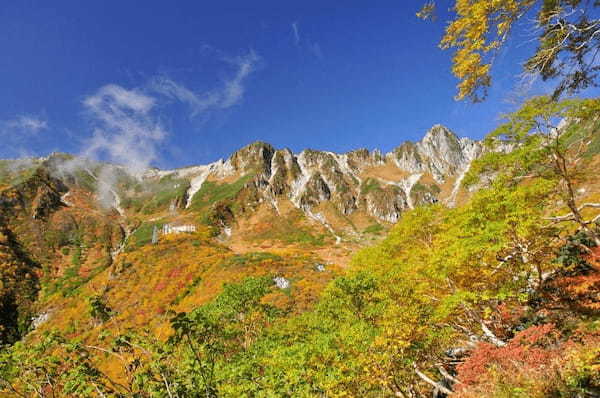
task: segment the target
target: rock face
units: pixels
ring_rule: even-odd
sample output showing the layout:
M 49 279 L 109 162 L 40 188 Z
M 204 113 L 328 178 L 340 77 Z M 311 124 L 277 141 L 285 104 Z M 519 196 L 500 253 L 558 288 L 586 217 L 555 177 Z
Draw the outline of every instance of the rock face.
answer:
M 405 142 L 388 154 L 362 149 L 343 154 L 308 149 L 296 154 L 287 149 L 276 149 L 267 143 L 257 142 L 249 145 L 236 152 L 226 161 L 219 161 L 207 166 L 198 166 L 170 171 L 160 171 L 161 175 L 173 174 L 191 179 L 191 187 L 188 193 L 188 205 L 207 179 L 218 181 L 222 179 L 251 175 L 252 179 L 243 187 L 247 192 L 243 195 L 246 207 L 253 203 L 271 203 L 276 211 L 281 201 L 289 201 L 312 218 L 323 219 L 322 215 L 313 212 L 321 205 L 331 203 L 341 215 L 348 216 L 360 210 L 379 221 L 396 222 L 404 211 L 420 204 L 441 201 L 453 204 L 460 188 L 460 182 L 473 160 L 480 156 L 483 150 L 481 143 L 467 138 L 459 138 L 446 127 L 437 124 L 418 142 Z
M 430 173 L 437 183 L 444 183 L 447 178 L 458 174 L 469 166 L 471 161 L 480 155 L 482 151 L 482 143 L 466 138 L 459 139 L 453 132 L 443 126 L 437 125 L 428 131 L 424 138 L 419 143 L 406 142 L 386 156 L 393 160 L 400 169 L 413 173 Z
M 208 164 L 169 170 L 150 170 L 139 179 L 130 175 L 121 166 L 92 163 L 63 154 L 55 154 L 42 162 L 55 178 L 41 174 L 29 181 L 42 181 L 34 189 L 24 185 L 21 190 L 32 202 L 30 218 L 44 220 L 60 206 L 67 206 L 63 199 L 72 186 L 94 193 L 100 203 L 102 175 L 109 174 L 109 184 L 105 190 L 109 193 L 121 218 L 139 214 L 160 216 L 168 211 L 169 216 L 199 213 L 200 218 L 217 226 L 222 233 L 231 232 L 238 217 L 247 218 L 262 206 L 279 215 L 294 208 L 300 210 L 311 222 L 320 224 L 339 241 L 340 223 L 350 227 L 350 234 L 381 222 L 396 223 L 403 212 L 419 205 L 441 201 L 451 206 L 462 197 L 461 182 L 472 162 L 483 153 L 483 144 L 468 138 L 460 138 L 444 126 L 435 125 L 417 142 L 405 142 L 387 154 L 361 149 L 342 154 L 308 149 L 296 154 L 288 149 L 277 149 L 265 142 L 255 142 L 237 151 L 227 159 Z M 18 194 L 3 201 L 11 201 L 11 209 L 15 207 L 14 201 L 24 200 Z M 85 165 L 74 171 L 65 166 L 71 163 Z

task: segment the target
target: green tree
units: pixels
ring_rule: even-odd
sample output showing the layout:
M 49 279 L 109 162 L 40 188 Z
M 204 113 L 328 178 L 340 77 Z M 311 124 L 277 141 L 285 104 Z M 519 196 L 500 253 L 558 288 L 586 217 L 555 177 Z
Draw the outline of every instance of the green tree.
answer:
M 257 278 L 247 278 L 240 284 L 229 284 L 225 285 L 222 293 L 212 302 L 200 307 L 189 313 L 179 313 L 172 319 L 172 326 L 175 333 L 169 340 L 169 344 L 179 346 L 183 360 L 181 365 L 183 373 L 189 375 L 187 384 L 193 386 L 186 396 L 211 398 L 218 396 L 219 385 L 221 381 L 216 372 L 219 360 L 226 356 L 230 356 L 238 352 L 242 349 L 247 349 L 270 317 L 276 314 L 272 307 L 261 303 L 261 299 L 273 287 L 273 282 L 269 276 Z
M 600 237 L 594 223 L 598 218 L 586 219 L 581 212 L 588 208 L 600 208 L 600 203 L 578 203 L 577 191 L 579 185 L 591 177 L 584 166 L 587 146 L 598 136 L 598 120 L 597 115 L 600 108 L 600 101 L 596 99 L 555 101 L 547 97 L 536 97 L 529 100 L 516 112 L 505 116 L 506 122 L 501 125 L 487 137 L 486 141 L 491 151 L 481 159 L 475 162 L 470 173 L 464 181 L 467 185 L 476 183 L 483 174 L 494 175 L 506 183 L 514 184 L 530 181 L 544 181 L 552 187 L 552 196 L 554 200 L 562 202 L 567 209 L 567 214 L 549 218 L 554 222 L 573 222 L 593 238 L 596 244 L 600 244 Z M 509 153 L 493 151 L 499 144 L 512 149 Z

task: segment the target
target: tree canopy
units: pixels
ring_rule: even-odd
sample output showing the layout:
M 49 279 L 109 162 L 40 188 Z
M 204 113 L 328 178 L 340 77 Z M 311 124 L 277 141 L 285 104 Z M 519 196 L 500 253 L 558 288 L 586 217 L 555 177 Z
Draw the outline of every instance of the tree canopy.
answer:
M 453 60 L 452 72 L 459 79 L 457 99 L 461 100 L 467 98 L 473 101 L 484 100 L 492 83 L 491 71 L 494 58 L 498 51 L 508 39 L 511 31 L 517 22 L 531 16 L 534 21 L 532 41 L 537 42 L 537 48 L 524 65 L 524 72 L 533 75 L 539 75 L 544 81 L 557 78 L 558 82 L 553 93 L 553 98 L 558 98 L 564 93 L 573 93 L 594 85 L 600 67 L 596 58 L 600 49 L 600 22 L 598 10 L 600 2 L 589 0 L 455 0 L 453 8 L 455 15 L 448 25 L 440 44 L 443 49 L 455 49 Z M 436 1 L 428 1 L 417 15 L 424 19 L 433 19 L 435 15 Z

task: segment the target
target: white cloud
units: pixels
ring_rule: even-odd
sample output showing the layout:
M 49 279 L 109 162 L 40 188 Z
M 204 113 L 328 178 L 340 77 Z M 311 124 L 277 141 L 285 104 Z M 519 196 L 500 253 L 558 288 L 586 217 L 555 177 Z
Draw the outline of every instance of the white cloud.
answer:
M 243 97 L 245 90 L 244 82 L 250 74 L 255 71 L 257 66 L 261 59 L 255 52 L 251 51 L 243 56 L 227 59 L 227 62 L 235 66 L 236 68 L 234 75 L 229 79 L 223 82 L 222 87 L 203 92 L 194 92 L 183 85 L 167 76 L 162 76 L 154 78 L 150 81 L 149 89 L 170 99 L 185 103 L 190 107 L 192 116 L 198 115 L 207 111 L 219 109 L 225 109 L 236 105 Z
M 140 177 L 159 159 L 160 149 L 168 133 L 161 122 L 160 113 L 164 104 L 170 101 L 185 104 L 190 108 L 192 116 L 203 114 L 208 115 L 212 112 L 232 107 L 242 100 L 245 90 L 245 82 L 249 75 L 255 71 L 261 58 L 251 50 L 247 55 L 223 59 L 229 64 L 234 66 L 234 72 L 219 87 L 203 92 L 196 92 L 177 82 L 165 75 L 153 78 L 145 85 L 129 89 L 116 84 L 105 85 L 84 99 L 82 103 L 89 118 L 93 133 L 83 144 L 79 157 L 63 165 L 60 172 L 69 174 L 78 169 L 86 170 L 97 178 L 98 186 L 97 196 L 100 202 L 107 207 L 120 208 L 117 191 L 118 167 L 123 166 L 131 176 Z M 90 167 L 94 161 L 108 161 L 119 166 L 104 166 L 92 173 Z M 30 122 L 22 124 L 32 127 L 43 125 Z
M 255 69 L 261 58 L 252 51 L 245 55 L 225 60 L 236 68 L 231 77 L 223 82 L 221 87 L 201 93 L 195 92 L 165 75 L 151 79 L 149 83 L 141 87 L 128 89 L 116 84 L 105 85 L 82 101 L 94 131 L 92 135 L 85 143 L 81 153 L 82 157 L 95 160 L 106 160 L 124 166 L 131 174 L 140 176 L 159 158 L 159 146 L 168 134 L 161 123 L 158 112 L 159 106 L 170 100 L 186 104 L 191 110 L 192 116 L 235 106 L 244 96 L 246 79 Z
M 138 175 L 145 171 L 158 156 L 158 144 L 166 137 L 166 132 L 161 125 L 159 119 L 151 113 L 156 103 L 156 99 L 135 89 L 129 90 L 115 84 L 111 84 L 102 87 L 94 94 L 84 99 L 83 103 L 90 116 L 94 131 L 92 137 L 87 141 L 83 152 L 83 156 L 94 159 L 105 157 L 109 160 L 122 165 L 129 169 L 134 175 Z
M 155 104 L 155 99 L 143 94 L 136 90 L 128 90 L 118 85 L 112 84 L 101 87 L 96 94 L 88 97 L 84 101 L 85 106 L 92 110 L 105 112 L 106 110 L 115 111 L 119 108 L 141 113 L 147 113 Z
M 179 83 L 166 76 L 161 76 L 152 79 L 150 85 L 150 89 L 158 93 L 171 99 L 185 103 L 191 108 L 193 116 L 215 105 L 218 101 L 217 96 L 208 94 L 209 95 L 203 95 L 197 94 Z
M 104 206 L 120 209 L 118 195 L 116 191 L 117 171 L 115 167 L 105 166 L 95 172 L 90 171 L 90 161 L 109 161 L 124 167 L 133 176 L 140 177 L 158 157 L 158 149 L 160 144 L 167 135 L 158 118 L 153 111 L 157 103 L 157 99 L 136 89 L 127 89 L 114 83 L 102 87 L 95 93 L 85 98 L 83 104 L 93 128 L 93 135 L 85 141 L 80 156 L 63 165 L 60 172 L 70 173 L 77 169 L 86 170 L 97 179 L 97 193 L 99 202 Z
M 244 56 L 238 56 L 231 62 L 238 67 L 237 72 L 233 78 L 225 83 L 222 100 L 219 106 L 223 109 L 233 106 L 240 101 L 245 91 L 244 84 L 243 86 L 244 81 L 251 73 L 255 71 L 257 65 L 261 58 L 252 51 L 250 53 Z
M 47 121 L 37 116 L 29 115 L 20 115 L 16 117 L 16 118 L 0 122 L 1 129 L 3 133 L 13 133 L 17 134 L 28 133 L 37 133 L 48 128 L 48 124 Z

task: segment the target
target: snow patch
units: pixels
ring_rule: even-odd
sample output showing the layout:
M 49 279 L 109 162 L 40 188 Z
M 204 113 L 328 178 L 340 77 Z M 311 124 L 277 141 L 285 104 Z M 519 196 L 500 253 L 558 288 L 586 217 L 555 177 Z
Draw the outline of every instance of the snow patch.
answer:
M 456 199 L 461 186 L 463 180 L 470 168 L 470 162 L 461 172 L 458 176 L 453 186 L 453 188 L 449 197 L 448 198 L 447 203 L 449 207 L 454 207 L 456 204 Z
M 411 192 L 415 184 L 421 179 L 422 173 L 416 173 L 418 174 L 413 174 L 396 184 L 396 185 L 402 189 L 406 196 L 406 200 L 407 204 L 410 209 L 414 209 L 414 204 L 411 197 Z
M 60 199 L 61 199 L 61 202 L 67 206 L 71 207 L 73 206 L 72 202 L 70 202 L 66 199 L 70 196 L 71 192 L 66 192 L 68 193 L 63 194 Z
M 278 277 L 273 278 L 273 280 L 278 288 L 281 289 L 286 289 L 290 287 L 290 282 L 285 278 L 280 276 Z
M 360 182 L 358 183 L 362 182 L 362 181 L 358 175 L 350 166 L 348 160 L 348 155 L 346 154 L 338 154 L 331 152 L 326 152 L 330 155 L 335 159 L 341 171 L 345 174 L 351 176 L 355 178 Z
M 302 208 L 302 209 L 307 216 L 312 219 L 320 223 L 335 237 L 336 241 L 336 245 L 341 243 L 342 242 L 342 238 L 335 233 L 335 231 L 327 221 L 323 214 L 321 213 L 313 213 L 311 209 L 307 207 L 306 208 Z
M 275 211 L 276 211 L 277 215 L 281 215 L 281 213 L 278 204 L 277 199 L 271 195 L 269 195 L 270 202 Z
M 229 160 L 225 161 L 221 160 L 205 165 L 192 166 L 178 169 L 168 170 L 150 170 L 143 176 L 146 178 L 161 178 L 167 176 L 173 175 L 179 178 L 191 178 L 190 183 L 190 187 L 187 192 L 187 198 L 185 208 L 189 208 L 192 202 L 193 197 L 200 189 L 210 174 L 214 175 L 221 178 L 233 175 L 235 171 Z
M 33 329 L 36 329 L 40 326 L 45 323 L 50 319 L 50 315 L 51 315 L 49 311 L 47 311 L 39 314 L 35 316 L 31 319 Z
M 290 194 L 290 199 L 297 208 L 301 208 L 300 201 L 301 196 L 304 191 L 306 186 L 309 181 L 312 174 L 309 170 L 306 161 L 304 151 L 297 157 L 297 162 L 301 172 L 300 177 L 295 180 L 292 184 Z
M 473 160 L 477 158 L 480 152 L 480 147 L 473 141 L 467 138 L 461 139 L 461 144 L 465 158 L 465 164 L 455 180 L 452 191 L 447 200 L 448 206 L 453 207 L 456 205 L 456 199 L 461 186 L 463 180 L 466 175 L 470 169 Z
M 195 172 L 199 173 L 198 175 L 191 179 L 190 183 L 190 187 L 187 192 L 187 196 L 185 208 L 189 208 L 192 202 L 194 195 L 199 191 L 209 175 L 213 171 L 215 163 L 205 166 L 201 166 L 196 168 Z

